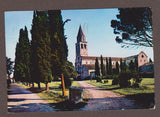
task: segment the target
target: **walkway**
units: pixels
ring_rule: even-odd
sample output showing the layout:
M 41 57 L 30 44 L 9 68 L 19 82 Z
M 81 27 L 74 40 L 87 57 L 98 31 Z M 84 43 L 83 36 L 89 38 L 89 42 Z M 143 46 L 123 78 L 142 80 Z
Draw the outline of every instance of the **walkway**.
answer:
M 8 98 L 8 112 L 45 112 L 56 111 L 51 107 L 49 106 L 48 102 L 39 97 L 37 94 L 33 93 L 28 90 L 25 89 L 21 87 L 17 84 L 16 83 L 12 83 L 11 86 L 10 93 L 9 91 Z

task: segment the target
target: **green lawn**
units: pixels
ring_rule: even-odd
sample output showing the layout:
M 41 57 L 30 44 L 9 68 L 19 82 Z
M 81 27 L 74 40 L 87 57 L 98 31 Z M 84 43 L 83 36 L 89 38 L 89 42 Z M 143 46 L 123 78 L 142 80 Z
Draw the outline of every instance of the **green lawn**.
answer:
M 108 83 L 100 83 L 95 81 L 97 80 L 91 80 L 93 81 L 88 80 L 84 82 L 86 82 L 95 86 L 108 90 L 112 91 L 119 94 L 123 95 L 128 98 L 135 100 L 136 103 L 141 106 L 145 108 L 150 108 L 152 104 L 153 107 L 154 101 L 154 78 L 143 78 L 139 88 L 121 88 L 117 85 L 112 85 L 112 79 L 110 79 L 109 78 Z
M 55 92 L 56 94 L 61 95 L 62 95 L 62 89 L 58 87 L 61 85 L 61 81 L 54 81 L 50 83 L 49 84 L 50 90 Z M 73 81 L 71 86 L 74 86 L 79 87 L 79 84 L 75 81 Z M 42 89 L 45 89 L 45 85 L 46 84 L 42 83 L 40 84 Z M 66 88 L 66 96 L 70 95 L 69 94 L 69 90 L 70 89 Z M 25 88 L 31 88 L 25 85 L 22 85 L 22 83 L 19 84 Z M 34 82 L 34 87 L 36 88 L 39 86 L 35 83 Z
M 96 80 L 91 80 L 93 81 L 88 80 L 84 81 L 95 86 L 108 90 L 112 90 L 114 92 L 124 95 L 129 95 L 143 93 L 154 93 L 154 78 L 143 78 L 139 88 L 120 88 L 119 85 L 112 85 L 112 79 L 110 79 L 109 78 L 108 83 L 104 83 L 96 82 Z

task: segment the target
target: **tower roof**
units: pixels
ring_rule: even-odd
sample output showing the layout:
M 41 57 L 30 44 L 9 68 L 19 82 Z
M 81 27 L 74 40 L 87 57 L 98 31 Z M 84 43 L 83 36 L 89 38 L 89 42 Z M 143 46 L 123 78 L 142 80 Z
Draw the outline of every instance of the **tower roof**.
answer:
M 80 24 L 78 33 L 77 38 L 77 42 L 86 42 L 85 37 L 85 36 L 82 30 L 81 26 Z

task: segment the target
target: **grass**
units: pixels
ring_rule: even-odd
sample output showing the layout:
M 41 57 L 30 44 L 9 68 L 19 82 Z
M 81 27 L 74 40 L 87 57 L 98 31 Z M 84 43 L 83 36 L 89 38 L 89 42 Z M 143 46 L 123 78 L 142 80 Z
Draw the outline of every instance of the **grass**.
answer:
M 128 98 L 135 100 L 136 103 L 142 107 L 147 108 L 151 108 L 149 107 L 153 106 L 154 102 L 154 78 L 143 78 L 139 88 L 120 88 L 119 85 L 112 85 L 112 79 L 110 79 L 109 78 L 108 83 L 104 83 L 96 82 L 96 80 L 91 80 L 93 81 L 88 80 L 84 82 L 86 82 L 95 86 L 98 87 L 108 90 L 110 90 L 116 93 L 123 95 Z

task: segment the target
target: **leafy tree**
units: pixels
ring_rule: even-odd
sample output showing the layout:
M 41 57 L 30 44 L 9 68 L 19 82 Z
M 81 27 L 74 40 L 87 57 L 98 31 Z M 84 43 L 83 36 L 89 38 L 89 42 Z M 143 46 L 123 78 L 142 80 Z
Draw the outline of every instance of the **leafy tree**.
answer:
M 99 66 L 98 58 L 96 58 L 95 65 L 95 73 L 96 77 L 100 75 L 100 71 Z
M 75 72 L 75 67 L 74 67 L 72 62 L 68 61 L 66 63 L 65 69 L 66 67 L 68 74 L 69 72 L 69 78 L 76 78 L 77 74 L 78 75 L 76 71 Z
M 109 59 L 109 70 L 108 74 L 111 75 L 112 75 L 112 60 L 110 56 Z
M 103 62 L 103 58 L 101 54 L 101 73 L 103 77 L 105 74 L 105 68 Z
M 152 27 L 152 13 L 151 8 L 146 7 L 144 8 L 119 8 L 119 14 L 117 14 L 117 20 L 112 20 L 111 22 L 111 26 L 114 30 L 114 34 L 118 35 L 115 40 L 116 40 L 117 43 L 121 43 L 123 44 L 122 47 L 128 47 L 128 45 L 141 46 L 149 47 L 153 47 Z M 119 37 L 120 36 L 122 37 Z
M 10 76 L 12 73 L 14 69 L 13 63 L 15 62 L 11 61 L 11 58 L 6 57 L 6 62 L 7 74 L 10 79 Z

